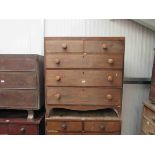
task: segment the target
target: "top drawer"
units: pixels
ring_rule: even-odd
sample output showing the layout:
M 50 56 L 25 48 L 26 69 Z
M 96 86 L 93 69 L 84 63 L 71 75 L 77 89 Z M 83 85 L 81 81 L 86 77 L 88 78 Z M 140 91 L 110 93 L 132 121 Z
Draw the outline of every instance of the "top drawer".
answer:
M 36 70 L 37 66 L 37 56 L 33 55 L 30 56 L 26 55 L 0 55 L 0 71 L 32 71 Z
M 83 41 L 81 40 L 46 40 L 45 43 L 45 47 L 46 53 L 61 52 L 83 52 Z
M 84 49 L 85 47 L 84 51 L 87 53 L 122 53 L 124 50 L 124 46 L 122 41 L 113 41 L 97 40 L 88 40 L 84 42 Z

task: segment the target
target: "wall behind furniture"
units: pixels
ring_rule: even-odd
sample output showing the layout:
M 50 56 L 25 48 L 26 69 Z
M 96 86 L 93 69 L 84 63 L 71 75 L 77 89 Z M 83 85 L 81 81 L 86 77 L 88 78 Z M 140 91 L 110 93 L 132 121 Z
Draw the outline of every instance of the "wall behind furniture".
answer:
M 45 36 L 125 36 L 126 40 L 125 47 L 125 60 L 124 77 L 132 77 L 139 78 L 137 77 L 146 78 L 150 78 L 152 73 L 152 68 L 154 52 L 155 42 L 155 33 L 149 29 L 146 28 L 133 21 L 129 20 L 105 20 L 101 19 L 97 20 L 45 20 Z M 140 132 L 141 120 L 141 116 L 143 107 L 142 102 L 148 99 L 149 89 L 149 85 L 129 84 L 125 84 L 124 87 L 123 97 L 122 124 L 122 134 L 139 134 Z

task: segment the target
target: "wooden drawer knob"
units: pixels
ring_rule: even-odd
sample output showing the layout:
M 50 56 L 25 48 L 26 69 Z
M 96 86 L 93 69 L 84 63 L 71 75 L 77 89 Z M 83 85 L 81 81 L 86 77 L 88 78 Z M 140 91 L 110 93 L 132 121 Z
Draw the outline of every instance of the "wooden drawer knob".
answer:
M 104 125 L 100 125 L 100 129 L 103 130 L 105 130 L 105 126 Z
M 67 49 L 67 44 L 65 43 L 63 43 L 62 46 L 63 49 Z
M 107 49 L 107 45 L 106 44 L 102 44 L 102 48 L 105 49 Z
M 106 100 L 112 100 L 112 95 L 111 94 L 107 94 L 106 98 L 108 99 Z
M 20 127 L 20 131 L 23 135 L 25 132 L 26 131 L 24 127 L 22 127 L 21 129 Z
M 108 59 L 108 63 L 112 65 L 114 62 L 114 60 L 112 59 Z
M 61 80 L 61 77 L 60 76 L 56 76 L 56 80 L 59 81 Z
M 60 60 L 56 58 L 55 61 L 56 64 L 60 64 Z
M 55 96 L 58 101 L 61 97 L 62 96 L 58 93 L 56 94 L 55 95 Z
M 113 80 L 113 76 L 109 75 L 107 79 L 108 79 L 108 81 L 112 82 Z
M 62 129 L 65 130 L 67 129 L 67 124 L 65 123 L 64 122 L 61 126 Z

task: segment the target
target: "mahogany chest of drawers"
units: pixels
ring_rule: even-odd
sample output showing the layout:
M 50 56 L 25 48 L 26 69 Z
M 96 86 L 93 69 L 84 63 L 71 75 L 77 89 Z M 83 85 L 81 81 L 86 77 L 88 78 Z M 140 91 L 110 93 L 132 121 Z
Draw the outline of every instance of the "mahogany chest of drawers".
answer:
M 155 133 L 155 104 L 152 104 L 151 101 L 148 101 L 144 103 L 143 117 L 142 122 L 142 134 L 149 135 L 154 135 Z
M 44 102 L 44 97 L 43 90 L 44 92 L 43 81 L 43 57 L 38 55 L 0 55 L 0 109 L 9 109 L 30 110 L 37 110 L 41 108 L 43 106 Z
M 122 37 L 46 37 L 45 40 L 45 70 L 46 112 L 46 131 L 52 133 L 50 129 L 54 130 L 59 131 L 59 125 L 63 126 L 62 122 L 66 122 L 68 128 L 69 133 L 73 132 L 75 131 L 70 130 L 70 126 L 76 126 L 77 123 L 79 133 L 91 133 L 92 130 L 95 133 L 102 133 L 100 129 L 92 129 L 91 131 L 92 126 L 103 124 L 108 124 L 107 120 L 102 117 L 101 121 L 95 123 L 94 120 L 98 118 L 92 118 L 88 121 L 82 121 L 82 118 L 79 117 L 75 119 L 75 125 L 74 125 L 74 121 L 68 119 L 66 120 L 65 116 L 57 119 L 51 115 L 53 109 L 57 108 L 61 109 L 62 108 L 73 110 L 85 111 L 111 108 L 117 113 L 118 119 L 114 120 L 113 119 L 109 126 L 119 126 L 113 133 L 120 131 L 120 118 L 121 113 L 122 91 L 123 81 L 124 59 L 124 51 L 125 39 Z M 106 127 L 109 131 L 103 132 L 104 133 L 110 133 L 110 128 Z

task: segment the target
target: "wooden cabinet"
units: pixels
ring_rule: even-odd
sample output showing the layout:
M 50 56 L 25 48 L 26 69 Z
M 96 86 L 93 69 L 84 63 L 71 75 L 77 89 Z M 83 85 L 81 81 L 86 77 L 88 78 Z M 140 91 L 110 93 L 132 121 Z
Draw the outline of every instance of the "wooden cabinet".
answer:
M 0 55 L 0 109 L 10 109 L 31 110 L 39 110 L 43 105 L 44 104 L 43 99 L 44 96 L 43 91 L 44 90 L 43 83 L 43 58 L 42 56 L 34 55 Z
M 79 133 L 107 133 L 120 133 L 120 120 L 121 110 L 122 94 L 123 80 L 124 58 L 124 53 L 125 39 L 122 37 L 45 37 L 45 70 L 46 110 L 46 123 L 47 133 L 57 130 L 59 134 L 63 133 L 61 126 L 65 126 L 64 132 L 71 133 L 75 133 L 75 130 Z M 82 111 L 102 109 L 112 108 L 118 114 L 119 120 L 116 124 L 116 122 L 94 121 L 93 119 L 89 122 L 83 121 L 79 118 L 75 121 L 63 119 L 59 120 L 52 118 L 51 111 L 55 108 L 63 108 Z M 105 126 L 103 130 L 102 131 L 102 126 Z M 74 126 L 77 128 L 75 129 L 73 128 Z
M 144 102 L 143 118 L 142 119 L 142 134 L 150 135 L 154 135 L 155 133 L 155 106 L 152 102 L 151 104 L 151 101 L 146 101 L 148 102 Z

